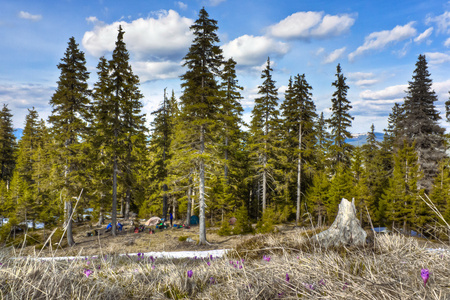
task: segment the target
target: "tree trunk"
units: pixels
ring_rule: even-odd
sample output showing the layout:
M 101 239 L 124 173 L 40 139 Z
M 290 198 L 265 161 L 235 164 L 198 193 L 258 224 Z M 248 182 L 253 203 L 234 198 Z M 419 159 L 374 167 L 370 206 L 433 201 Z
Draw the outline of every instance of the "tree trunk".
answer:
M 125 220 L 129 220 L 130 209 L 131 197 L 131 190 L 128 186 L 125 199 L 125 204 L 124 217 Z
M 123 217 L 125 214 L 125 198 L 122 198 L 120 210 L 120 215 Z
M 299 142 L 298 147 L 299 151 L 298 158 L 297 180 L 297 201 L 296 220 L 296 224 L 299 225 L 300 218 L 301 202 L 301 157 L 302 137 L 302 126 L 300 122 L 299 127 Z
M 102 207 L 99 214 L 99 220 L 97 224 L 97 226 L 102 226 L 104 222 L 104 218 L 103 209 Z
M 347 199 L 343 198 L 339 206 L 338 214 L 335 220 L 329 229 L 313 236 L 313 240 L 317 241 L 320 244 L 325 247 L 332 246 L 338 246 L 351 244 L 356 245 L 364 245 L 366 240 L 367 234 L 361 227 L 356 215 L 356 210 L 353 200 L 351 204 Z
M 265 171 L 266 164 L 264 163 L 263 180 L 263 187 L 262 204 L 262 211 L 263 215 L 266 209 L 266 195 L 267 193 L 266 188 L 267 182 L 267 178 L 266 169 Z
M 75 245 L 75 242 L 73 238 L 72 227 L 72 221 L 73 205 L 72 201 L 66 201 L 67 205 L 67 217 L 68 215 L 66 234 L 67 232 L 67 241 L 69 246 L 71 246 Z
M 111 232 L 113 236 L 116 236 L 116 232 L 117 212 L 117 178 L 118 168 L 117 157 L 115 154 L 114 158 L 113 167 L 113 187 L 112 212 L 111 223 L 112 227 Z
M 164 220 L 167 220 L 168 208 L 168 199 L 166 191 L 167 193 L 168 188 L 166 184 L 163 184 L 163 211 L 162 213 Z
M 203 245 L 207 243 L 206 237 L 205 208 L 205 172 L 204 159 L 200 157 L 199 168 L 200 175 L 199 200 L 199 205 L 200 209 L 199 214 L 199 245 Z M 200 153 L 202 156 L 204 153 L 204 125 L 202 125 L 200 131 L 201 129 L 200 136 L 200 142 L 201 146 Z
M 225 139 L 225 159 L 224 174 L 225 180 L 228 185 L 228 136 L 226 136 Z
M 191 205 L 192 207 L 191 200 L 191 192 L 192 180 L 190 175 L 189 177 L 188 185 L 187 206 L 187 214 L 185 224 L 186 226 L 190 226 L 191 210 Z

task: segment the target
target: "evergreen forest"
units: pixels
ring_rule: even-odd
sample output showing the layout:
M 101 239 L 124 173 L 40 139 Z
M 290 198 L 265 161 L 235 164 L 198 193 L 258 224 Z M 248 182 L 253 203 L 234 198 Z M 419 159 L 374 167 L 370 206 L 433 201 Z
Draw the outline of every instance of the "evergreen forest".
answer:
M 167 219 L 169 212 L 188 226 L 192 215 L 199 216 L 199 244 L 207 244 L 206 227 L 225 223 L 234 215 L 240 223 L 257 222 L 257 230 L 264 231 L 267 223 L 294 222 L 300 226 L 324 226 L 333 223 L 341 198 L 354 199 L 358 216 L 363 226 L 382 226 L 407 230 L 413 229 L 425 235 L 437 235 L 444 222 L 450 223 L 450 162 L 447 154 L 448 142 L 436 104 L 438 99 L 433 87 L 425 55 L 419 55 L 403 102 L 393 105 L 383 140 L 377 142 L 374 125 L 370 127 L 365 145 L 356 147 L 347 143 L 352 125 L 351 104 L 347 96 L 349 86 L 343 69 L 337 64 L 334 81 L 330 83 L 334 91 L 329 103 L 330 113 L 329 118 L 318 112 L 313 100 L 313 88 L 308 82 L 307 74 L 292 74 L 288 83 L 277 83 L 273 78 L 273 66 L 269 57 L 260 77 L 260 83 L 249 125 L 243 121 L 242 92 L 234 60 L 223 56 L 218 33 L 218 23 L 202 8 L 197 19 L 191 27 L 194 39 L 182 62 L 185 71 L 181 78 L 182 93 L 178 100 L 170 87 L 165 93 L 148 129 L 142 103 L 144 97 L 139 88 L 139 77 L 133 73 L 124 39 L 125 31 L 119 26 L 113 56 L 99 58 L 96 74 L 87 72 L 85 56 L 72 36 L 57 67 L 60 72 L 56 90 L 49 101 L 52 111 L 47 120 L 43 120 L 35 108 L 29 107 L 21 139 L 16 142 L 12 121 L 13 113 L 5 103 L 0 112 L 0 217 L 10 219 L 0 227 L 0 238 L 2 242 L 9 238 L 12 226 L 42 223 L 47 231 L 59 226 L 66 226 L 68 245 L 75 243 L 72 233 L 73 222 L 81 221 L 86 211 L 92 210 L 92 222 L 103 224 L 107 218 L 111 220 L 113 236 L 117 233 L 116 222 L 119 217 L 126 219 L 158 216 Z M 282 98 L 277 91 L 280 84 L 289 86 Z M 450 100 L 445 103 L 447 123 L 450 121 Z M 91 76 L 96 78 L 95 85 L 89 86 L 88 81 Z M 433 211 L 425 201 L 431 199 Z

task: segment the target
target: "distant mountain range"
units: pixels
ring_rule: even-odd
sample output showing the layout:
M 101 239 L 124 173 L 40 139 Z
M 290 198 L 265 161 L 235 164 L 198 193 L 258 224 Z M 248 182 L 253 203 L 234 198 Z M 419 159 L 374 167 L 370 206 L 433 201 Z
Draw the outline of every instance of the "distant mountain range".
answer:
M 367 141 L 367 138 L 368 134 L 366 133 L 357 133 L 359 134 L 354 134 L 353 133 L 352 138 L 346 140 L 346 142 L 354 146 L 360 146 L 364 145 Z M 20 140 L 20 137 L 21 139 L 23 133 L 23 129 L 19 128 L 15 129 L 14 130 L 14 134 L 16 137 L 16 141 Z M 379 132 L 375 132 L 376 140 L 381 142 L 383 140 L 384 134 L 384 133 Z
M 354 134 L 353 133 L 352 138 L 346 140 L 346 142 L 354 146 L 361 146 L 365 144 L 366 144 L 368 134 L 366 133 L 357 133 L 359 134 Z M 375 136 L 377 141 L 381 142 L 383 140 L 384 134 L 384 133 L 379 132 L 375 132 Z

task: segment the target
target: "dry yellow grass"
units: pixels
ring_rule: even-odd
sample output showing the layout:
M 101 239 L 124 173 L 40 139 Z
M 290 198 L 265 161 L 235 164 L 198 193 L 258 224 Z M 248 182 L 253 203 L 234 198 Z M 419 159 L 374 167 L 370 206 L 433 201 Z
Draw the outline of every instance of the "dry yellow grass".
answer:
M 357 248 L 323 249 L 311 243 L 308 237 L 311 233 L 299 229 L 277 234 L 248 236 L 255 241 L 245 243 L 227 258 L 198 260 L 190 259 L 157 259 L 153 261 L 148 257 L 138 260 L 138 256 L 122 257 L 115 255 L 102 256 L 86 260 L 62 261 L 41 261 L 33 256 L 21 259 L 13 259 L 18 253 L 3 251 L 0 256 L 0 294 L 2 299 L 166 299 L 375 299 L 450 299 L 450 252 L 430 252 L 417 239 L 396 235 L 375 237 L 375 243 L 369 247 Z M 422 267 L 430 270 L 430 279 L 425 287 L 420 274 Z M 247 253 L 258 253 L 241 260 Z M 88 269 L 93 272 L 87 277 L 84 272 Z M 190 279 L 186 274 L 190 269 L 193 274 Z M 263 254 L 271 259 L 264 261 Z M 112 249 L 118 252 L 120 247 Z

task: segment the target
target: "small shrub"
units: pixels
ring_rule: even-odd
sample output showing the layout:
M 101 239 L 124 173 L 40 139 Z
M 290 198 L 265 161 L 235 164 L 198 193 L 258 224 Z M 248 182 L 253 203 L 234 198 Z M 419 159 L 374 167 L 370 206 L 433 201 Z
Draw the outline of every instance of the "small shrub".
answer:
M 266 208 L 266 209 L 261 219 L 257 222 L 256 229 L 258 233 L 270 233 L 274 231 L 275 230 L 274 221 L 275 219 L 276 221 L 276 215 L 273 209 L 271 208 Z
M 220 228 L 218 232 L 216 233 L 220 236 L 230 236 L 232 232 L 232 229 L 228 221 L 224 220 L 222 223 Z
M 240 207 L 236 212 L 236 222 L 232 231 L 234 235 L 253 233 L 254 231 L 249 220 L 249 218 L 247 210 L 245 206 Z
M 187 236 L 181 236 L 177 239 L 181 242 L 187 241 L 185 240 L 189 237 Z

